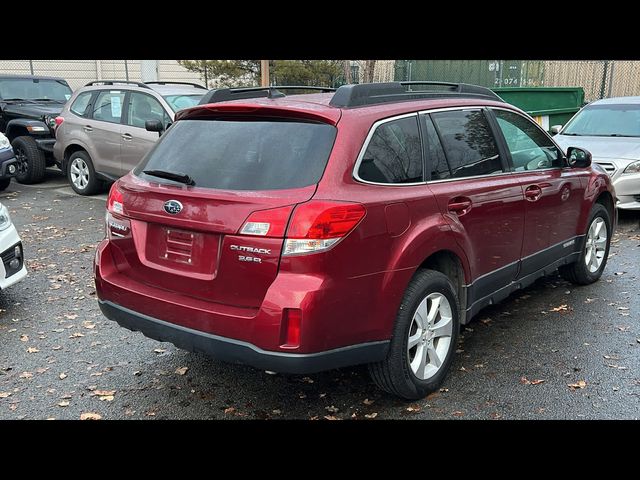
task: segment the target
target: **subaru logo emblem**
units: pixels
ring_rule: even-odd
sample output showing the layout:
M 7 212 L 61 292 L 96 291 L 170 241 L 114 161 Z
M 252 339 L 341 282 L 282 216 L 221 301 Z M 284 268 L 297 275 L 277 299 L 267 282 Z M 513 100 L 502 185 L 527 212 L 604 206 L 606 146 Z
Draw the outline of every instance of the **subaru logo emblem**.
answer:
M 179 201 L 175 200 L 169 200 L 164 203 L 164 210 L 168 213 L 174 215 L 175 215 L 181 212 L 183 208 L 183 206 Z

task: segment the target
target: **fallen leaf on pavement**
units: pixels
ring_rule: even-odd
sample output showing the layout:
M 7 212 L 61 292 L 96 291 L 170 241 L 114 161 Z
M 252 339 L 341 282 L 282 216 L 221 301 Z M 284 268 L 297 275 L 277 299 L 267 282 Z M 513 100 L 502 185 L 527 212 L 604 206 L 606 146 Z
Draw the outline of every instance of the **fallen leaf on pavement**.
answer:
M 0 392 L 0 399 L 7 398 L 11 395 L 11 392 Z
M 585 388 L 587 384 L 586 381 L 582 380 L 580 380 L 577 382 L 572 384 L 568 384 L 568 388 L 569 387 L 575 390 L 576 389 L 581 389 Z
M 84 337 L 84 334 L 78 332 L 74 332 L 71 336 L 68 337 L 71 338 L 75 338 Z
M 34 347 L 28 347 L 27 349 L 27 353 L 35 353 L 39 352 L 39 349 L 38 349 Z
M 418 412 L 422 409 L 418 406 L 410 406 L 405 409 L 409 412 Z
M 330 406 L 325 407 L 325 409 L 331 413 L 336 413 L 340 410 L 338 408 L 332 405 Z
M 64 317 L 70 320 L 73 320 L 77 318 L 79 316 L 76 314 L 65 314 Z
M 109 401 L 109 402 L 114 400 L 114 396 L 113 395 L 109 395 L 107 396 L 100 396 L 99 399 L 101 401 Z
M 555 312 L 568 311 L 568 305 L 564 304 L 557 307 L 552 308 L 550 311 Z
M 235 408 L 233 407 L 229 407 L 224 410 L 225 415 L 226 414 L 230 414 L 234 412 L 235 410 Z
M 324 416 L 324 419 L 332 421 L 336 421 L 340 420 L 339 418 L 332 415 L 326 415 L 328 416 Z
M 607 364 L 608 367 L 617 369 L 622 370 L 626 370 L 628 367 L 616 365 L 617 364 Z
M 100 414 L 96 413 L 88 412 L 84 413 L 82 413 L 80 417 L 81 420 L 99 420 L 102 418 Z
M 303 382 L 311 384 L 314 383 L 314 380 L 309 377 L 303 377 L 302 380 Z
M 52 347 L 52 350 L 56 351 L 62 349 L 62 346 L 56 346 Z
M 165 349 L 161 349 L 157 348 L 159 349 L 154 349 L 153 351 L 158 354 L 160 354 L 166 352 L 166 350 Z
M 29 372 L 24 372 L 18 376 L 21 378 L 31 378 L 33 377 L 33 373 Z
M 464 412 L 460 411 L 456 411 L 452 412 L 453 417 L 454 416 L 459 416 L 457 417 L 464 416 Z
M 26 342 L 30 339 L 29 338 L 28 336 L 23 334 L 23 335 L 20 336 L 20 341 L 25 342 Z
M 183 375 L 185 375 L 188 370 L 188 367 L 180 367 L 182 368 L 177 368 L 175 371 L 175 373 L 182 376 Z
M 363 400 L 363 404 L 367 405 L 371 405 L 375 402 L 374 400 L 370 400 L 367 398 Z
M 61 402 L 57 404 L 60 407 L 65 407 L 69 406 L 70 402 L 68 401 L 61 401 Z
M 365 414 L 364 416 L 368 419 L 373 419 L 377 417 L 379 413 L 375 412 L 370 414 Z
M 63 380 L 63 379 L 67 378 L 67 375 L 64 373 L 60 373 L 59 375 L 59 379 Z

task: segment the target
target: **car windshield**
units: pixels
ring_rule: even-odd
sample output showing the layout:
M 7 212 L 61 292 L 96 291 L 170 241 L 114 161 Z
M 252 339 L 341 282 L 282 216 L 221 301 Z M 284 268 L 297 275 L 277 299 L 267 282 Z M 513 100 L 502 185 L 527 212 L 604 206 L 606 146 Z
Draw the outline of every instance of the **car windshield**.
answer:
M 297 188 L 311 185 L 318 182 L 324 170 L 336 136 L 336 128 L 328 124 L 260 118 L 252 119 L 180 120 L 173 124 L 136 168 L 133 173 L 148 181 L 163 183 L 174 181 L 168 177 L 189 178 L 198 187 L 233 190 L 271 190 Z M 162 179 L 157 175 L 149 175 L 143 172 L 162 172 Z
M 40 100 L 44 101 L 49 100 L 62 103 L 66 103 L 72 95 L 72 90 L 63 80 L 20 78 L 5 78 L 0 80 L 0 99 Z
M 586 107 L 574 117 L 561 134 L 565 135 L 586 136 L 609 136 L 640 137 L 640 104 L 597 104 Z
M 181 109 L 188 108 L 197 105 L 200 100 L 204 94 L 179 94 L 177 95 L 168 95 L 164 96 L 164 98 L 173 110 L 175 112 Z

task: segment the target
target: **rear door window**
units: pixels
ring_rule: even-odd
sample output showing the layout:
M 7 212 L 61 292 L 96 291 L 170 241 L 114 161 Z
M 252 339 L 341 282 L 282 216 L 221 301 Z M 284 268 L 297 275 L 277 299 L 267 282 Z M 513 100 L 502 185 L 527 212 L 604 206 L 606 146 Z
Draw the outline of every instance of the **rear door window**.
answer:
M 503 169 L 498 149 L 494 137 L 484 113 L 480 110 L 455 110 L 433 113 L 431 116 L 443 145 L 451 172 L 451 178 L 458 178 L 492 174 L 502 172 Z
M 113 123 L 121 123 L 122 110 L 124 102 L 125 92 L 123 91 L 108 91 L 106 90 L 99 93 L 93 105 L 93 119 Z
M 190 175 L 197 187 L 236 190 L 269 190 L 298 188 L 318 183 L 324 171 L 336 136 L 336 127 L 322 123 L 257 118 L 244 120 L 227 119 L 205 120 L 181 120 L 172 125 L 133 172 L 148 181 L 172 184 L 176 182 L 144 174 L 144 170 L 161 170 Z
M 413 183 L 423 181 L 422 154 L 417 120 L 417 116 L 412 116 L 386 122 L 378 126 L 368 144 L 358 169 L 358 176 L 361 180 L 378 183 L 393 184 Z

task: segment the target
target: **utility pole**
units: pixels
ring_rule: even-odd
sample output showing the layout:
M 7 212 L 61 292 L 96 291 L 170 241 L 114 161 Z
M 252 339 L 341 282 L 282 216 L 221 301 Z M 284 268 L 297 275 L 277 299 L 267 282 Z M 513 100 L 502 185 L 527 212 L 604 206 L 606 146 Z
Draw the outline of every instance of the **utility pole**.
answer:
M 261 86 L 264 87 L 268 87 L 269 85 L 269 61 L 267 60 L 261 60 Z

